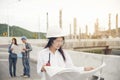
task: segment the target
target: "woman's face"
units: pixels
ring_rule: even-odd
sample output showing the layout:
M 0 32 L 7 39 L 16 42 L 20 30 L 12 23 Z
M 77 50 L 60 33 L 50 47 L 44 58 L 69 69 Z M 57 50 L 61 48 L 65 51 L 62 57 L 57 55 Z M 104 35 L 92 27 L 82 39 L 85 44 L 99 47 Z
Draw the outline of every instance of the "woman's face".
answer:
M 12 43 L 15 44 L 15 40 L 13 39 L 12 38 Z
M 63 44 L 64 41 L 62 37 L 60 37 L 56 38 L 53 42 L 52 47 L 56 48 L 54 49 L 59 49 Z

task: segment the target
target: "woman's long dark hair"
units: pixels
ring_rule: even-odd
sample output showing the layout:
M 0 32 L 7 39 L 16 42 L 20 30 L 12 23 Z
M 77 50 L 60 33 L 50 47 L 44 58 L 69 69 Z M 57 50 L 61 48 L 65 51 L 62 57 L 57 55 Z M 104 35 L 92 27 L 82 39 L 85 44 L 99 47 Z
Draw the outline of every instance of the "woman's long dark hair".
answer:
M 45 47 L 45 48 L 50 47 L 51 47 L 54 40 L 58 38 L 51 37 L 53 38 L 49 38 L 49 40 L 46 46 Z M 61 46 L 58 50 L 62 56 L 64 61 L 66 61 L 65 54 L 64 56 L 64 51 L 63 51 Z M 64 37 L 63 38 L 62 36 L 63 40 L 65 40 Z
M 14 39 L 15 43 L 13 44 L 18 45 L 17 43 L 17 39 L 16 38 L 12 38 L 13 41 Z

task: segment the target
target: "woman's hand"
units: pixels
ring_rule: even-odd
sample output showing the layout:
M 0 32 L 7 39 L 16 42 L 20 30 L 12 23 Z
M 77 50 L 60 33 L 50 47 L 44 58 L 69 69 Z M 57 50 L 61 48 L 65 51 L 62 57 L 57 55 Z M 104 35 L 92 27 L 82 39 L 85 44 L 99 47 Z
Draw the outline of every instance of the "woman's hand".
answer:
M 11 52 L 13 49 L 14 48 L 11 48 Z
M 25 51 L 28 49 L 24 48 L 22 49 Z
M 84 71 L 89 71 L 95 69 L 92 67 L 86 67 L 85 66 Z
M 46 65 L 43 65 L 41 69 L 41 72 L 46 72 L 45 68 L 43 67 Z

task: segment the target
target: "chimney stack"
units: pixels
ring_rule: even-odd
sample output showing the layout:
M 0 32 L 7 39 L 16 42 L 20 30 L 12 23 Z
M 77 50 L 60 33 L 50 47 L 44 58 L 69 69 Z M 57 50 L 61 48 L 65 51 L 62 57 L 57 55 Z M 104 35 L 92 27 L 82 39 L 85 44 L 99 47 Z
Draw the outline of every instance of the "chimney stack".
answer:
M 118 33 L 118 14 L 116 14 L 116 36 L 117 38 L 119 34 Z
M 62 27 L 62 10 L 60 10 L 59 13 L 59 25 L 61 29 Z
M 111 36 L 111 14 L 109 14 L 109 21 L 108 25 L 109 29 L 109 36 Z
M 76 40 L 76 33 L 77 21 L 75 17 L 74 20 L 74 25 L 73 23 L 74 27 L 74 37 Z

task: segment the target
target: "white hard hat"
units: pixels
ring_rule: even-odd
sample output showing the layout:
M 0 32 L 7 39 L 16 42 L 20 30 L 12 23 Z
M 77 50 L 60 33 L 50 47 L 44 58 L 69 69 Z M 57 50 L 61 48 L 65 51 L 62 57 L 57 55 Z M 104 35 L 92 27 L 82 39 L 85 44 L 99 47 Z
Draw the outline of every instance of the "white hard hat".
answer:
M 50 27 L 47 32 L 46 38 L 57 37 L 62 37 L 66 36 L 66 35 L 60 27 Z

